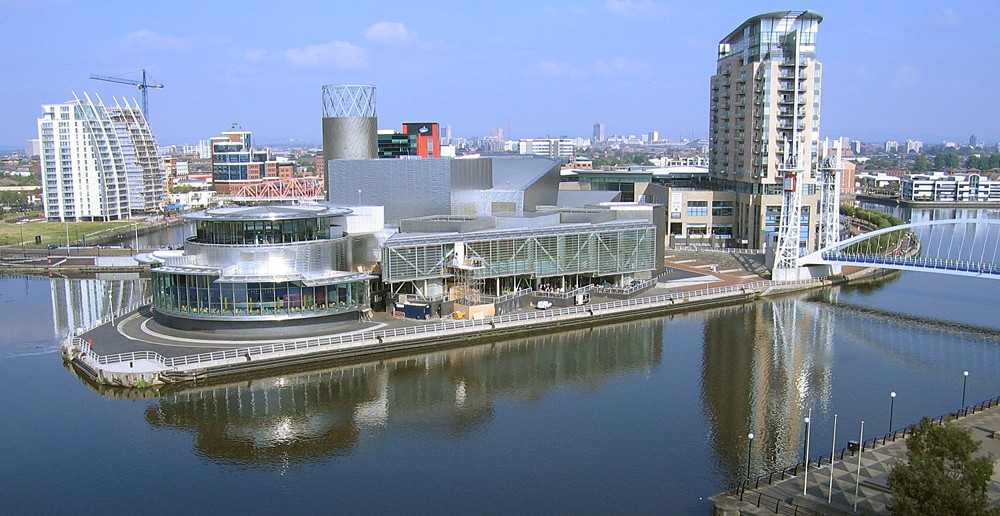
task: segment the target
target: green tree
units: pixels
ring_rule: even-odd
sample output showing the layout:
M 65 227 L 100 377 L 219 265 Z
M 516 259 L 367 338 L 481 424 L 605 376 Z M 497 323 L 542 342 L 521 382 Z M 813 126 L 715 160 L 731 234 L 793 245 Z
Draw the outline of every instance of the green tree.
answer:
M 948 423 L 940 425 L 925 417 L 906 442 L 908 461 L 898 463 L 890 473 L 889 482 L 893 497 L 892 508 L 893 515 L 996 515 L 1000 512 L 989 507 L 987 488 L 993 473 L 993 456 L 989 455 L 977 458 L 972 458 L 980 445 L 971 438 L 969 430 Z
M 926 156 L 922 154 L 917 154 L 914 158 L 911 170 L 916 173 L 924 172 L 928 170 L 930 166 L 930 162 Z

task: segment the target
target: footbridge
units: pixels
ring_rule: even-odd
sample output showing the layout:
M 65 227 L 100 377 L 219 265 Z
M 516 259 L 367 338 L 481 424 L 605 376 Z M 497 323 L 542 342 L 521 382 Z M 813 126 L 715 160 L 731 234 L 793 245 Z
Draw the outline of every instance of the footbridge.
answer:
M 952 219 L 915 222 L 872 231 L 843 240 L 798 258 L 799 267 L 840 265 L 847 266 L 873 267 L 1000 279 L 1000 261 L 997 256 L 1000 251 L 1000 219 Z

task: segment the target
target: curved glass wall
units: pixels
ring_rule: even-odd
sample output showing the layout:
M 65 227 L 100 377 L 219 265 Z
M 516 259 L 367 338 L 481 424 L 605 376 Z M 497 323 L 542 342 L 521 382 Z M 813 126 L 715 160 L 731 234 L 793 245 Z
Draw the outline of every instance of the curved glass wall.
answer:
M 159 312 L 191 318 L 224 319 L 311 317 L 354 311 L 366 308 L 368 303 L 368 294 L 365 281 L 309 286 L 300 281 L 276 282 L 234 282 L 220 281 L 217 275 L 158 273 L 154 270 L 152 275 L 154 308 Z
M 330 239 L 330 217 L 275 220 L 200 220 L 196 222 L 196 236 L 190 240 L 200 243 L 231 245 L 266 245 Z

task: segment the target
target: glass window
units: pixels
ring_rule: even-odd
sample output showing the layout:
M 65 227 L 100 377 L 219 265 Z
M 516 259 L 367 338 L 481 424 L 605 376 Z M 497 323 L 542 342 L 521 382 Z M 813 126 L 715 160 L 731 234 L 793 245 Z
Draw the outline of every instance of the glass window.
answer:
M 688 216 L 708 216 L 708 201 L 687 201 L 687 212 Z

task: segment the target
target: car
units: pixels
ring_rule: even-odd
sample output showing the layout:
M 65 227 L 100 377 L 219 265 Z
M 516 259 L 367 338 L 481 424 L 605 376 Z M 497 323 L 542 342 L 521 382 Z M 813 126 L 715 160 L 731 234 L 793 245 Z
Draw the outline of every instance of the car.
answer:
M 46 247 L 50 250 L 58 249 L 59 247 L 59 245 L 55 244 L 50 244 Z
M 552 301 L 542 300 L 536 304 L 536 308 L 539 309 L 544 310 L 548 309 L 552 307 Z

